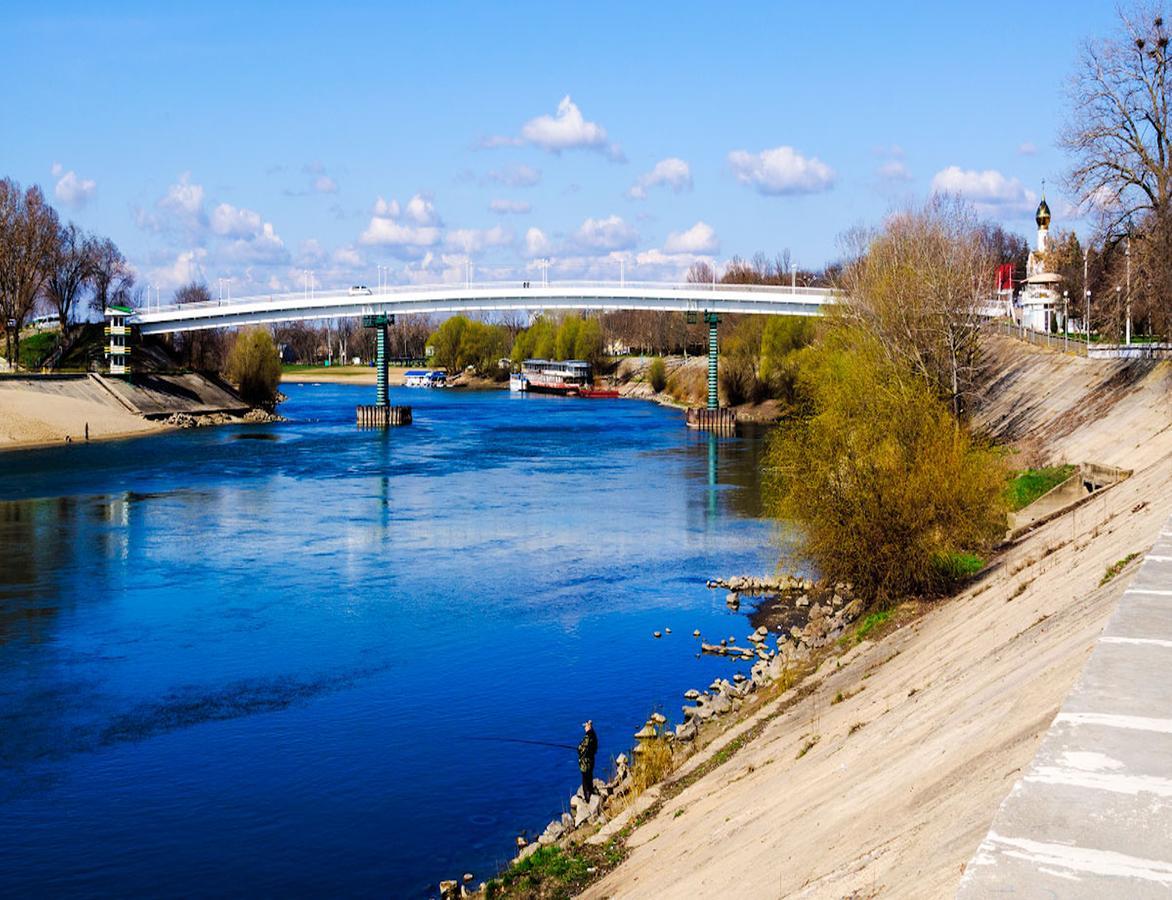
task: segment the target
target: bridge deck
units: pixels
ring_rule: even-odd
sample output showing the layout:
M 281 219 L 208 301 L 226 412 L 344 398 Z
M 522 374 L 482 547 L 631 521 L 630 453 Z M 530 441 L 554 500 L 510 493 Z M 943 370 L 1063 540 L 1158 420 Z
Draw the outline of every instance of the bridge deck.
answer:
M 834 303 L 834 294 L 830 289 L 774 286 L 679 283 L 618 282 L 561 282 L 545 284 L 512 282 L 464 285 L 399 286 L 374 294 L 352 294 L 348 291 L 287 294 L 141 309 L 131 319 L 145 334 L 272 323 L 284 321 L 354 317 L 381 314 L 415 314 L 574 309 L 609 310 L 634 309 L 666 311 L 819 316 L 826 305 Z

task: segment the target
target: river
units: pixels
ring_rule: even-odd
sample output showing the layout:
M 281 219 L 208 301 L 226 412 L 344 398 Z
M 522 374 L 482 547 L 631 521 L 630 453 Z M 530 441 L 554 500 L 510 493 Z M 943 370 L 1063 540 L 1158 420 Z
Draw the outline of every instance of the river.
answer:
M 539 829 L 560 811 L 579 780 L 573 751 L 479 739 L 509 737 L 575 744 L 587 716 L 597 723 L 600 762 L 631 746 L 631 734 L 657 708 L 678 719 L 682 692 L 737 670 L 730 661 L 699 656 L 693 628 L 712 638 L 747 633 L 746 610 L 731 614 L 706 577 L 770 570 L 776 556 L 773 528 L 760 514 L 757 486 L 760 434 L 720 440 L 685 429 L 681 413 L 644 402 L 511 396 L 506 392 L 394 389 L 392 401 L 415 407 L 414 425 L 384 433 L 355 429 L 352 413 L 374 390 L 347 385 L 288 385 L 287 423 L 181 431 L 144 439 L 0 455 L 0 894 L 29 896 L 287 894 L 425 897 L 440 879 L 472 871 L 479 882 L 507 860 L 520 829 Z

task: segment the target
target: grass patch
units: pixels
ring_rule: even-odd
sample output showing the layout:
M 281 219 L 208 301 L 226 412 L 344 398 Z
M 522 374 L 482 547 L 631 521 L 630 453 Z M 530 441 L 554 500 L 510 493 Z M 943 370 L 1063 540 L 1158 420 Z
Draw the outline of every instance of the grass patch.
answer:
M 948 586 L 958 585 L 979 573 L 984 568 L 986 561 L 980 556 L 972 553 L 958 552 L 952 552 L 945 554 L 939 554 L 934 561 L 934 566 L 941 580 Z
M 1133 552 L 1109 566 L 1108 566 L 1099 584 L 1102 586 L 1106 584 L 1121 572 L 1128 564 L 1139 556 L 1139 553 Z
M 892 610 L 881 610 L 867 615 L 862 621 L 854 633 L 854 639 L 855 643 L 860 643 L 889 620 L 892 614 Z
M 58 331 L 47 331 L 33 334 L 20 340 L 18 357 L 20 366 L 27 369 L 34 369 L 39 368 L 44 360 L 56 347 L 59 337 Z
M 1005 494 L 1006 502 L 1012 511 L 1021 510 L 1070 477 L 1076 470 L 1076 466 L 1067 464 L 1020 471 L 1008 481 Z
M 566 849 L 556 845 L 542 847 L 527 858 L 511 866 L 499 876 L 486 883 L 485 897 L 490 898 L 513 897 L 568 897 L 578 894 L 600 872 L 617 866 L 625 854 L 619 839 L 613 839 L 600 848 L 585 844 Z
M 801 747 L 795 758 L 800 759 L 806 755 L 820 740 L 820 735 L 812 735 Z

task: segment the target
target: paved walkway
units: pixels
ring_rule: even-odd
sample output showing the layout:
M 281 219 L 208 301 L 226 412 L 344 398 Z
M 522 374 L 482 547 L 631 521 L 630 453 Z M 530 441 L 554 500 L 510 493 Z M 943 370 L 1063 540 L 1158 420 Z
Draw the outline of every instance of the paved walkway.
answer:
M 1172 522 L 1170 518 L 1122 598 L 1032 762 L 1003 803 L 988 834 L 967 867 L 958 892 L 960 898 L 1172 898 Z

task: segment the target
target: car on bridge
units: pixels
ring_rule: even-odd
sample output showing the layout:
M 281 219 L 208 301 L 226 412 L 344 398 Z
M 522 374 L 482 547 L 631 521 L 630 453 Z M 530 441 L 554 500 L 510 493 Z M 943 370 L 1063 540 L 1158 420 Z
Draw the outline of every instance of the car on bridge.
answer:
M 351 296 L 366 295 L 372 295 L 373 292 L 366 285 L 356 285 L 349 288 L 348 294 Z

